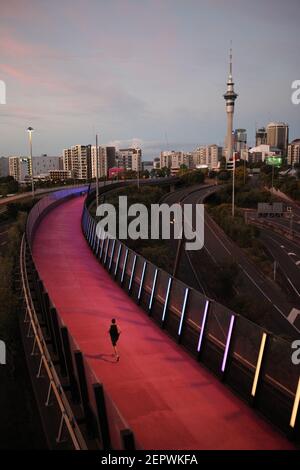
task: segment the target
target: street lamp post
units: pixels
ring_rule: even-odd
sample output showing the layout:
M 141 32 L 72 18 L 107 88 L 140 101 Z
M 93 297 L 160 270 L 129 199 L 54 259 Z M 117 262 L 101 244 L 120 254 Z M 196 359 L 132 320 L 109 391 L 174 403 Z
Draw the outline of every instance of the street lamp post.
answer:
M 232 186 L 232 217 L 236 216 L 235 215 L 235 155 L 233 155 L 233 163 Z
M 29 136 L 29 145 L 30 153 L 31 171 L 31 177 L 32 193 L 32 197 L 36 196 L 35 195 L 34 182 L 33 165 L 32 147 L 32 133 L 34 130 L 32 127 L 28 127 L 27 132 L 28 130 Z

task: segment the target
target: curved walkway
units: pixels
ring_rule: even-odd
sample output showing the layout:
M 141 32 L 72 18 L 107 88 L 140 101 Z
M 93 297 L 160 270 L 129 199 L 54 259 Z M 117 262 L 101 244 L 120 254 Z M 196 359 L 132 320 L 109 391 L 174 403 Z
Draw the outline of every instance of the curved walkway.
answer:
M 59 206 L 47 215 L 38 229 L 34 244 L 34 258 L 42 279 L 57 309 L 97 376 L 113 399 L 135 434 L 137 439 L 144 449 L 292 449 L 292 445 L 266 422 L 261 419 L 245 404 L 235 396 L 211 374 L 196 363 L 192 358 L 161 331 L 110 277 L 93 256 L 81 232 L 80 220 L 84 198 L 76 198 Z M 113 362 L 111 355 L 112 350 L 107 332 L 112 316 L 118 318 L 122 331 L 119 346 L 121 358 L 119 363 Z

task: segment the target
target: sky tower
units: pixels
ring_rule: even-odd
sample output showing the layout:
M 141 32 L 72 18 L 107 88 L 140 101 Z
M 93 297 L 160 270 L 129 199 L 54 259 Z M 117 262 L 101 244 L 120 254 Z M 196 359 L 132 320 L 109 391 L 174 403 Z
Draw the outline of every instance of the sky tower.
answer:
M 230 56 L 229 75 L 227 83 L 227 92 L 223 95 L 226 102 L 227 122 L 227 132 L 225 144 L 226 152 L 226 160 L 228 161 L 232 159 L 233 151 L 233 121 L 234 107 L 235 101 L 238 95 L 234 91 L 234 84 L 232 74 L 232 48 L 230 48 Z

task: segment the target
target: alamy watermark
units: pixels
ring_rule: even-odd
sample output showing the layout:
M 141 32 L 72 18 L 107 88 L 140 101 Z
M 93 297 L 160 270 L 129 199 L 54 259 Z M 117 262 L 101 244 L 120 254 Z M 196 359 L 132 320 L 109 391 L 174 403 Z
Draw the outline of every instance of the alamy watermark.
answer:
M 2 80 L 0 80 L 0 104 L 6 104 L 6 85 L 4 81 Z
M 119 203 L 118 220 L 115 206 L 106 202 L 98 206 L 96 215 L 101 218 L 97 225 L 96 235 L 100 238 L 110 237 L 114 239 L 118 238 L 122 240 L 130 239 L 134 240 L 141 239 L 145 240 L 149 239 L 153 240 L 166 239 L 185 239 L 185 250 L 199 250 L 203 248 L 204 244 L 204 204 L 182 204 L 176 203 L 170 206 L 166 203 L 158 204 L 152 204 L 150 210 L 143 204 L 136 203 L 128 207 L 127 200 L 127 196 L 119 196 Z
M 292 354 L 292 363 L 295 365 L 299 365 L 300 363 L 300 340 L 295 340 L 294 342 L 293 340 L 291 347 L 295 350 Z
M 4 341 L 0 340 L 0 365 L 5 365 L 6 363 L 6 346 Z
M 299 105 L 300 103 L 300 80 L 294 80 L 292 83 L 291 88 L 295 90 L 292 94 L 291 96 L 291 100 L 294 105 Z

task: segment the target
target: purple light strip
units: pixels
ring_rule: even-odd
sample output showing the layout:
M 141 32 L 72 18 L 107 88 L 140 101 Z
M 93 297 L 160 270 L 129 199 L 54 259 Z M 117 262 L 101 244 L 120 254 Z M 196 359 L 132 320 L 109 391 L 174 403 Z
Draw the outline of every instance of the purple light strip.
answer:
M 203 316 L 201 328 L 198 344 L 197 348 L 197 352 L 199 353 L 201 348 L 203 339 L 205 326 L 207 318 L 208 311 L 209 305 L 209 300 L 206 300 L 206 302 Z
M 228 356 L 229 348 L 231 340 L 234 323 L 235 319 L 235 315 L 232 315 L 231 318 L 228 333 L 226 343 L 226 345 L 223 358 L 222 367 L 221 369 L 223 373 L 225 370 Z

